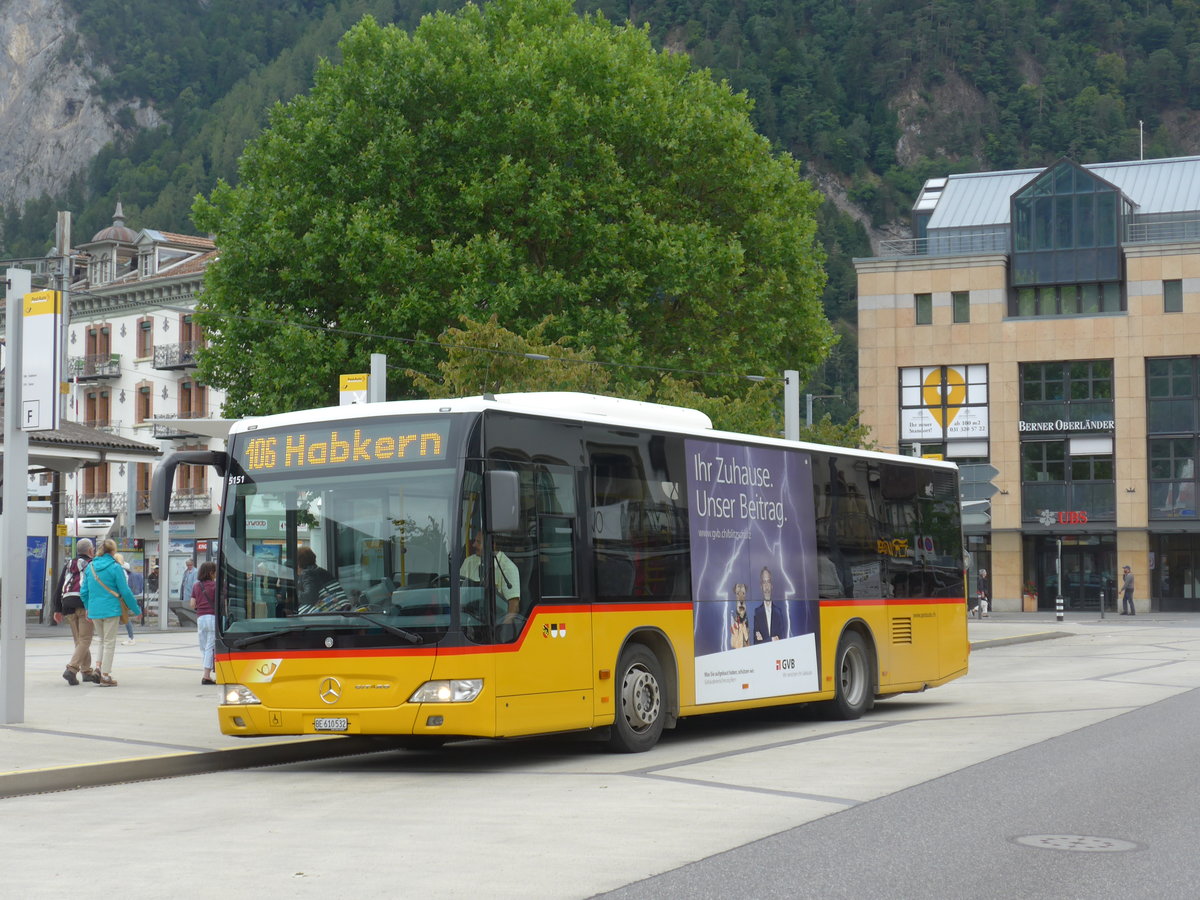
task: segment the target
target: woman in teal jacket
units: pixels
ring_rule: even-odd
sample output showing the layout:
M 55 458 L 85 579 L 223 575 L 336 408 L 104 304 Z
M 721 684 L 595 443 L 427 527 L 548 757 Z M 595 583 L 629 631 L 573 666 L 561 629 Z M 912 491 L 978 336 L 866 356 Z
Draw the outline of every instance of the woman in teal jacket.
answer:
M 141 615 L 141 610 L 130 587 L 124 570 L 114 557 L 117 550 L 116 542 L 108 538 L 100 543 L 96 557 L 84 573 L 80 583 L 80 595 L 89 619 L 95 622 L 96 637 L 100 644 L 96 658 L 99 662 L 100 686 L 116 686 L 117 682 L 110 675 L 120 623 L 122 598 L 131 615 Z

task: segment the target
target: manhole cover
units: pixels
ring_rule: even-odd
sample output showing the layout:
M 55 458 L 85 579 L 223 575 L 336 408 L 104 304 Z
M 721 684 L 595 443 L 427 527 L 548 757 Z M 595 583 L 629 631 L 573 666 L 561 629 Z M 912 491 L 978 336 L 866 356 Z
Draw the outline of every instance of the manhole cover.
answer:
M 1040 835 L 1028 835 L 1015 838 L 1015 842 L 1022 845 L 1041 849 L 1084 852 L 1121 852 L 1139 849 L 1139 844 L 1121 839 L 1084 835 L 1056 834 L 1042 834 Z

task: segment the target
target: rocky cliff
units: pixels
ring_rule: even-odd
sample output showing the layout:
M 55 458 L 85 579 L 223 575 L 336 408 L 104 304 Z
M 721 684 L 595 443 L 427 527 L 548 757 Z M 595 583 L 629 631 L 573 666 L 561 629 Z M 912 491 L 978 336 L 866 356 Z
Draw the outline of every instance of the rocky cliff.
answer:
M 122 107 L 108 107 L 92 90 L 98 72 L 77 38 L 71 14 L 62 0 L 0 0 L 0 50 L 3 54 L 0 70 L 0 203 L 10 204 L 57 191 L 68 178 L 84 168 L 98 151 L 122 131 L 117 119 Z M 144 128 L 160 124 L 152 108 L 133 108 L 133 121 Z

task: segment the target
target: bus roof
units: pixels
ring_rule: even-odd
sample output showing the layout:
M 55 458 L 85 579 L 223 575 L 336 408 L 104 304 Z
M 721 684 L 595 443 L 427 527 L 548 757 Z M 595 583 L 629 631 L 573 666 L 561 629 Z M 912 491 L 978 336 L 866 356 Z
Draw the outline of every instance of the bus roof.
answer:
M 526 392 L 443 399 L 425 399 L 318 408 L 238 420 L 230 430 L 230 435 L 263 428 L 284 428 L 353 418 L 470 413 L 494 410 L 568 420 L 609 424 L 697 436 L 745 441 L 758 444 L 821 450 L 825 445 L 715 430 L 708 415 L 696 409 L 576 392 Z M 892 462 L 902 460 L 956 469 L 953 463 L 842 447 L 857 456 Z

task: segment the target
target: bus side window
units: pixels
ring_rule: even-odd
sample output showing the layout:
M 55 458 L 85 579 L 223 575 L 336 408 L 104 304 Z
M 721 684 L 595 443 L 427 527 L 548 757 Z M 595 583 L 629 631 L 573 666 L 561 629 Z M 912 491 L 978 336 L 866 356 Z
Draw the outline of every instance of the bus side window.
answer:
M 534 468 L 537 520 L 538 552 L 537 562 L 539 589 L 529 603 L 536 603 L 542 598 L 567 598 L 577 596 L 575 573 L 574 535 L 575 495 L 575 472 L 571 467 L 541 463 Z
M 569 518 L 542 516 L 539 523 L 539 566 L 541 574 L 541 595 L 545 598 L 576 597 L 574 569 L 574 532 L 573 521 Z

